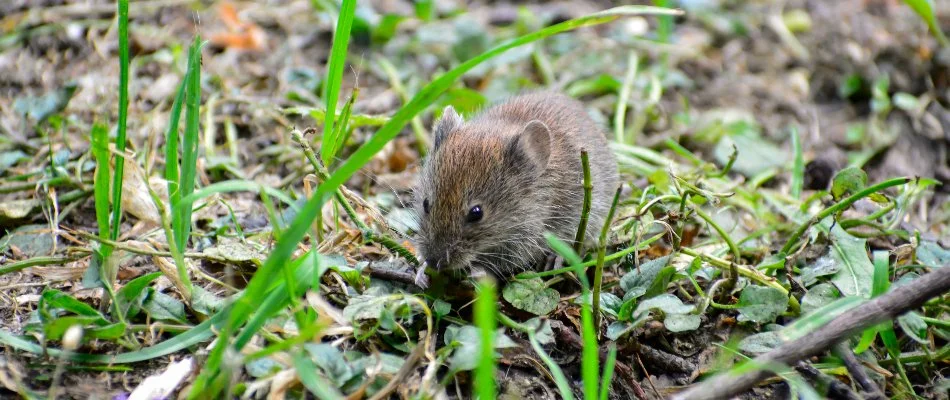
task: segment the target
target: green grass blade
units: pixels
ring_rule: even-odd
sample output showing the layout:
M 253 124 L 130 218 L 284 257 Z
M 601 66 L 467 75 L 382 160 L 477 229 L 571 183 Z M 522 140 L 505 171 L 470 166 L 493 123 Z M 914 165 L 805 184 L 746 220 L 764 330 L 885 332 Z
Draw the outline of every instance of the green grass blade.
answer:
M 790 194 L 792 198 L 796 199 L 800 198 L 803 187 L 805 165 L 804 164 L 803 150 L 799 132 L 797 128 L 793 127 L 791 129 L 791 144 L 794 152 L 793 165 L 790 187 Z
M 297 352 L 293 358 L 293 364 L 301 383 L 317 398 L 322 400 L 339 399 L 344 399 L 343 395 L 335 388 L 332 385 L 330 381 L 319 372 L 314 362 L 308 358 L 306 352 Z
M 179 182 L 180 177 L 179 173 L 179 134 L 178 130 L 181 112 L 184 99 L 186 83 L 189 79 L 187 71 L 185 76 L 179 87 L 175 98 L 172 107 L 165 138 L 165 180 L 167 181 L 170 204 L 177 204 L 180 199 Z
M 108 141 L 108 130 L 107 126 L 101 123 L 95 123 L 92 128 L 91 134 L 92 148 L 97 167 L 94 177 L 94 193 L 96 216 L 97 222 L 99 229 L 99 237 L 105 239 L 110 238 L 109 211 L 109 195 L 110 183 L 109 179 L 110 171 Z M 111 246 L 102 244 L 100 248 L 100 254 L 102 260 L 106 259 L 111 251 Z
M 585 301 L 582 305 L 582 339 L 583 343 L 582 354 L 582 376 L 585 399 L 594 399 L 598 397 L 599 351 L 591 306 Z M 585 295 L 590 295 L 590 291 L 585 291 Z
M 427 85 L 407 104 L 396 113 L 369 141 L 365 143 L 334 172 L 316 191 L 312 197 L 300 210 L 297 217 L 284 233 L 269 257 L 248 284 L 243 295 L 235 301 L 226 324 L 220 334 L 221 340 L 210 353 L 204 371 L 195 381 L 190 394 L 191 399 L 199 397 L 219 373 L 225 350 L 230 344 L 228 340 L 247 320 L 251 310 L 257 309 L 256 300 L 263 298 L 269 282 L 274 280 L 282 265 L 286 262 L 310 228 L 310 224 L 318 215 L 323 205 L 341 185 L 398 134 L 411 118 L 430 105 L 463 74 L 482 62 L 497 56 L 512 48 L 532 42 L 555 34 L 578 28 L 604 23 L 625 15 L 660 14 L 679 14 L 678 11 L 645 6 L 623 6 L 571 20 L 508 41 L 454 68 Z
M 226 314 L 223 310 L 210 319 L 171 339 L 166 340 L 153 346 L 130 352 L 112 355 L 89 354 L 70 352 L 66 354 L 61 350 L 42 346 L 22 338 L 4 330 L 0 330 L 0 342 L 13 348 L 23 351 L 41 355 L 47 355 L 58 358 L 66 357 L 65 360 L 82 363 L 105 364 L 120 364 L 136 362 L 153 359 L 177 352 L 208 340 L 215 336 L 212 327 L 224 322 Z
M 489 279 L 483 279 L 479 285 L 480 290 L 476 299 L 474 321 L 480 332 L 481 344 L 480 349 L 481 353 L 475 374 L 475 386 L 478 399 L 495 399 L 496 395 L 495 378 L 495 372 L 496 366 L 494 356 L 494 347 L 496 322 L 495 315 L 497 306 L 495 288 L 495 283 Z
M 126 148 L 126 135 L 128 106 L 129 58 L 128 23 L 128 0 L 118 0 L 118 24 L 119 46 L 120 70 L 118 124 L 117 128 L 116 147 L 117 152 L 115 166 L 115 172 L 113 176 L 112 211 L 112 219 L 110 239 L 116 240 L 119 232 L 121 219 L 121 208 L 122 184 L 124 172 L 124 159 L 123 155 Z
M 602 400 L 607 400 L 613 376 L 617 355 L 617 348 L 615 343 L 611 343 L 609 347 L 609 352 L 605 364 L 601 383 L 599 399 Z
M 554 379 L 561 396 L 565 400 L 573 400 L 573 397 L 570 384 L 560 367 L 544 351 L 537 339 L 533 331 L 528 330 L 527 334 L 530 344 L 535 351 L 548 368 Z
M 932 0 L 903 0 L 905 4 L 906 4 L 911 8 L 925 21 L 932 33 L 939 42 L 941 46 L 946 47 L 950 46 L 950 42 L 943 32 L 936 17 L 936 16 Z
M 282 191 L 268 187 L 256 182 L 243 180 L 230 180 L 215 183 L 199 189 L 180 199 L 183 204 L 191 204 L 215 194 L 232 192 L 245 191 L 259 193 L 263 193 L 277 198 L 292 208 L 296 208 L 296 202 Z
M 325 165 L 328 165 L 335 155 L 335 146 L 329 145 L 338 142 L 334 129 L 336 121 L 334 117 L 344 70 L 352 24 L 354 17 L 356 0 L 343 0 L 335 32 L 325 80 L 323 97 L 326 103 L 326 115 L 331 117 L 325 119 L 324 126 L 323 146 L 321 146 L 321 158 Z
M 200 36 L 196 35 L 189 52 L 188 67 L 185 96 L 186 125 L 184 138 L 181 144 L 182 150 L 181 166 L 179 184 L 179 194 L 183 199 L 193 192 L 196 178 L 200 109 Z M 192 209 L 191 204 L 180 201 L 172 204 L 173 212 L 178 218 L 173 224 L 173 231 L 177 235 L 175 239 L 179 249 L 184 252 L 190 234 Z
M 626 112 L 628 105 L 629 99 L 638 71 L 639 57 L 635 52 L 631 52 L 628 61 L 627 71 L 625 75 L 623 83 L 619 92 L 619 96 L 615 112 L 614 123 L 615 142 L 620 143 L 626 143 L 625 136 L 625 126 Z

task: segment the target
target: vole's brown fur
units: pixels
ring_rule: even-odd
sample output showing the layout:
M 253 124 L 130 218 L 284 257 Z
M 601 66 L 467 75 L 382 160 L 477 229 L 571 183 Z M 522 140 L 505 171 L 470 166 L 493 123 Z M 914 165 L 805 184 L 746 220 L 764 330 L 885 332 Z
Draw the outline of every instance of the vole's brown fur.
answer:
M 415 195 L 416 209 L 420 224 L 418 248 L 430 268 L 468 272 L 479 269 L 501 276 L 537 267 L 549 252 L 543 233 L 547 230 L 569 243 L 574 239 L 582 210 L 584 192 L 580 151 L 588 151 L 593 188 L 587 233 L 588 242 L 598 235 L 618 184 L 617 165 L 602 129 L 591 119 L 578 101 L 558 93 L 545 91 L 525 94 L 488 109 L 466 122 L 449 106 L 435 128 L 435 143 L 423 167 Z M 475 205 L 481 208 L 481 220 L 469 215 Z

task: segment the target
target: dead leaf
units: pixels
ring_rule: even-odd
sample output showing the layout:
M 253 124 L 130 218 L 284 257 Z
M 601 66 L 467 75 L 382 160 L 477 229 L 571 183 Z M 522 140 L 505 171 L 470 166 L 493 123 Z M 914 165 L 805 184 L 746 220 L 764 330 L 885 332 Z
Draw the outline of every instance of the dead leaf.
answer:
M 219 16 L 221 20 L 228 27 L 228 32 L 224 33 L 218 33 L 211 35 L 210 42 L 218 47 L 257 51 L 265 49 L 267 40 L 267 36 L 263 29 L 254 23 L 241 21 L 234 6 L 228 2 L 223 2 L 219 8 Z

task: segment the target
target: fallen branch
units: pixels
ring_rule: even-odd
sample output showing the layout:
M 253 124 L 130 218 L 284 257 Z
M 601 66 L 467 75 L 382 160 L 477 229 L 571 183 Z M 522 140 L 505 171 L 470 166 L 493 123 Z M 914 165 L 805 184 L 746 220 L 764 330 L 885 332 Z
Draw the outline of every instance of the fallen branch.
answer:
M 887 320 L 891 320 L 908 311 L 919 307 L 929 299 L 950 291 L 950 266 L 944 266 L 914 280 L 839 316 L 814 332 L 798 339 L 784 344 L 777 348 L 756 358 L 750 362 L 760 366 L 780 364 L 791 365 L 802 359 L 820 354 L 845 338 L 866 328 Z M 759 369 L 740 375 L 723 373 L 674 395 L 670 398 L 677 400 L 719 399 L 727 398 L 747 390 L 761 380 L 774 374 L 771 370 Z

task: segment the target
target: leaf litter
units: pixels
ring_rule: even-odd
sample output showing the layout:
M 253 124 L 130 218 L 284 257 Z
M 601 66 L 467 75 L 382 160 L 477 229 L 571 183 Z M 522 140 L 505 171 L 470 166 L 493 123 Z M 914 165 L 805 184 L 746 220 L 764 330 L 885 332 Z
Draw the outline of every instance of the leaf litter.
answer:
M 657 20 L 637 18 L 561 35 L 512 51 L 470 72 L 420 118 L 422 133 L 445 104 L 468 113 L 522 89 L 548 85 L 576 94 L 609 128 L 632 51 L 639 55 L 625 125 L 633 152 L 618 151 L 626 181 L 632 185 L 612 231 L 611 255 L 659 235 L 659 239 L 610 261 L 605 276 L 603 335 L 621 345 L 621 363 L 634 374 L 615 381 L 609 396 L 619 398 L 644 386 L 648 395 L 667 394 L 698 376 L 669 368 L 658 357 L 676 357 L 711 369 L 716 345 L 739 339 L 738 350 L 753 353 L 777 346 L 811 312 L 830 309 L 851 296 L 870 297 L 875 274 L 868 250 L 912 249 L 911 257 L 891 262 L 890 280 L 911 279 L 919 269 L 944 267 L 950 258 L 946 120 L 946 55 L 913 12 L 906 7 L 844 1 L 818 4 L 790 2 L 778 25 L 768 5 L 681 4 L 687 12 L 667 39 L 653 37 Z M 80 353 L 116 354 L 169 340 L 221 310 L 267 256 L 295 210 L 257 193 L 229 192 L 199 204 L 187 259 L 197 295 L 186 300 L 170 280 L 175 268 L 148 189 L 161 165 L 162 132 L 186 58 L 184 48 L 195 29 L 193 11 L 183 2 L 133 7 L 133 78 L 123 209 L 132 217 L 122 227 L 121 310 L 132 326 L 118 321 L 101 290 L 84 288 L 79 274 L 51 274 L 52 269 L 89 268 L 97 242 L 69 231 L 96 232 L 88 133 L 94 121 L 115 122 L 117 75 L 113 4 L 65 2 L 27 24 L 28 9 L 13 5 L 3 18 L 5 52 L 0 57 L 0 223 L 0 267 L 41 257 L 63 257 L 60 266 L 35 266 L 1 275 L 0 325 L 7 332 L 43 337 L 54 348 L 68 327 L 78 324 L 86 330 Z M 309 365 L 342 393 L 378 393 L 394 375 L 408 382 L 391 393 L 403 399 L 425 388 L 456 397 L 469 381 L 479 348 L 478 330 L 469 323 L 471 291 L 464 282 L 423 295 L 405 281 L 382 278 L 376 271 L 404 268 L 406 263 L 380 246 L 363 242 L 363 234 L 338 206 L 327 206 L 322 212 L 323 243 L 304 242 L 297 254 L 315 246 L 328 257 L 321 265 L 317 322 L 298 319 L 299 300 L 268 322 L 254 341 L 258 345 L 301 339 L 295 346 L 246 362 L 236 375 L 252 395 L 302 393 L 295 367 Z M 239 178 L 274 188 L 298 200 L 307 195 L 305 175 L 314 172 L 288 130 L 323 124 L 322 78 L 337 13 L 320 2 L 288 1 L 274 7 L 221 3 L 200 13 L 202 30 L 214 33 L 202 60 L 203 139 L 198 186 Z M 378 59 L 385 57 L 410 96 L 434 76 L 503 40 L 584 13 L 544 2 L 520 8 L 491 4 L 461 6 L 452 2 L 361 2 L 340 99 L 359 89 L 349 138 L 327 167 L 333 169 L 404 102 Z M 409 190 L 422 157 L 415 135 L 407 129 L 346 184 L 364 203 L 355 208 L 360 219 L 406 243 L 414 228 Z M 521 321 L 540 316 L 542 344 L 572 378 L 578 377 L 579 354 L 559 329 L 581 330 L 579 287 L 570 278 L 516 280 L 504 288 L 500 311 Z M 96 372 L 77 363 L 58 383 L 69 397 L 130 393 L 116 384 L 124 379 L 145 391 L 147 378 L 188 366 L 190 350 L 129 365 L 132 371 Z M 521 333 L 505 328 L 494 346 L 514 378 L 500 383 L 503 391 L 535 398 L 556 398 L 556 385 Z M 776 254 L 796 226 L 835 201 L 893 176 L 931 177 L 944 185 L 908 185 L 816 223 L 793 254 Z M 947 353 L 947 316 L 946 299 L 900 318 L 897 325 L 908 352 Z M 945 363 L 913 368 L 909 383 L 893 377 L 881 382 L 889 394 L 933 394 L 942 386 L 926 377 L 947 375 Z M 788 196 L 793 150 L 788 126 L 802 131 L 806 189 L 799 199 Z M 55 374 L 55 360 L 20 350 L 3 358 L 12 372 L 27 364 L 32 372 Z M 433 344 L 409 371 L 402 370 L 420 342 Z M 776 383 L 755 390 L 755 398 L 767 398 L 788 388 Z M 56 380 L 30 382 L 29 390 L 48 391 Z M 82 383 L 101 376 L 113 385 L 92 387 Z M 879 363 L 887 353 L 876 347 L 868 358 Z M 725 239 L 733 240 L 742 257 L 735 260 Z M 307 333 L 313 323 L 322 323 L 320 333 Z M 23 390 L 4 379 L 5 390 Z M 691 207 L 714 217 L 700 219 Z

